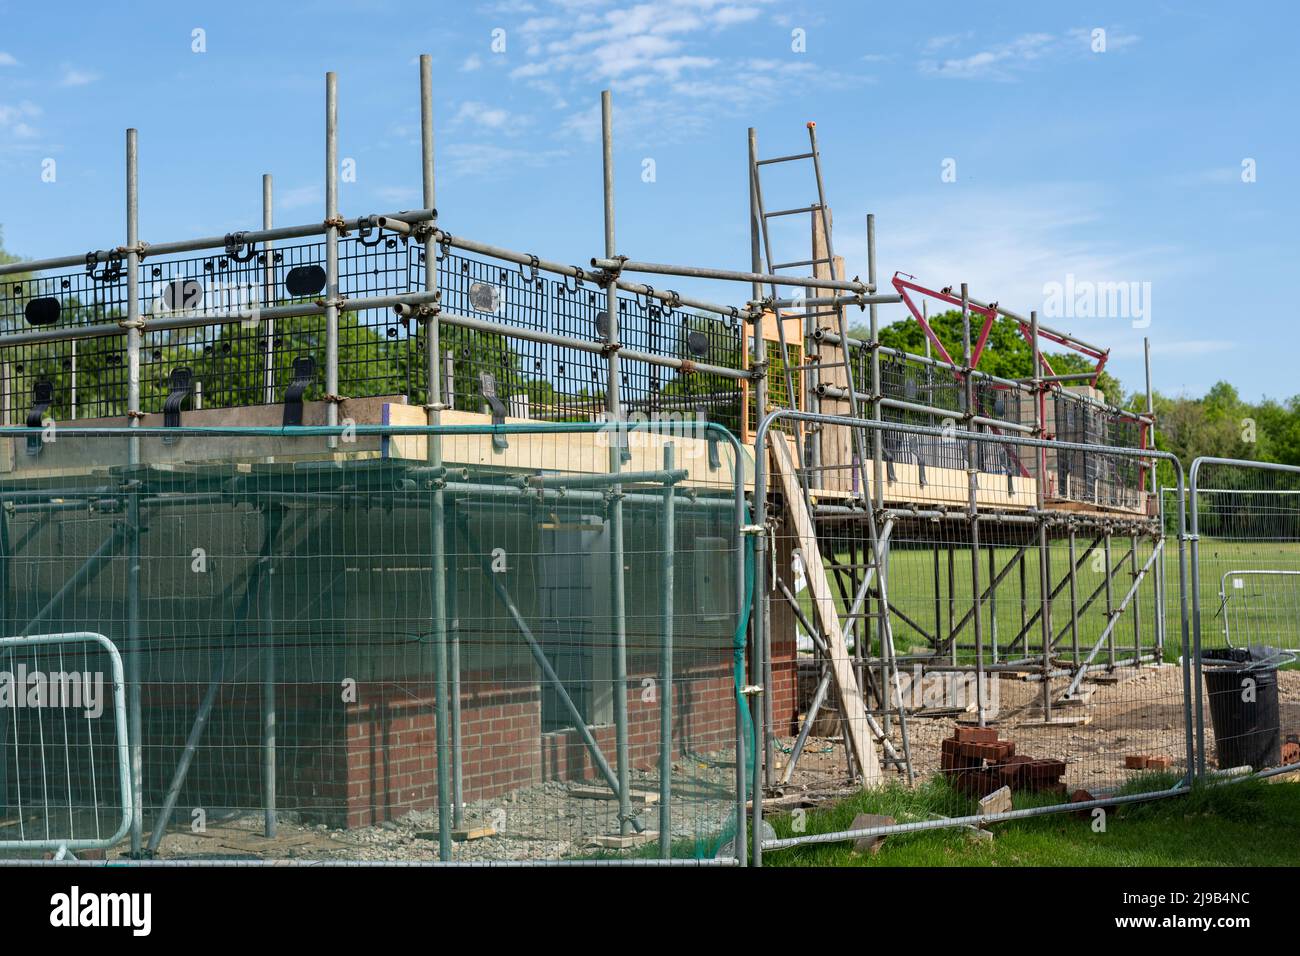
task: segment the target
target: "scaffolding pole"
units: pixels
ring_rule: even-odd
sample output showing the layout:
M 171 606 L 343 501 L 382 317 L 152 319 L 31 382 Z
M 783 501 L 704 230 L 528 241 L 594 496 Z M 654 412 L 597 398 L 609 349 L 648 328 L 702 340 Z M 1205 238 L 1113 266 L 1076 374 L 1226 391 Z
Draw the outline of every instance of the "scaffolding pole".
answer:
M 621 485 L 611 485 L 610 517 L 611 573 L 614 661 L 614 698 L 619 807 L 619 833 L 625 836 L 631 832 L 630 765 L 628 734 L 626 599 L 624 587 L 624 530 Z M 616 475 L 622 468 L 625 435 L 622 429 L 620 339 L 616 277 L 610 276 L 605 288 L 607 319 L 607 374 L 606 412 L 618 436 L 609 449 L 609 469 Z M 605 256 L 612 259 L 617 254 L 615 228 L 612 97 L 607 89 L 601 95 L 604 227 Z
M 142 853 L 143 735 L 141 679 L 144 649 L 140 636 L 141 566 L 141 529 L 137 486 L 128 501 L 127 635 L 128 731 L 130 746 L 133 801 L 131 827 L 131 854 L 134 859 Z M 127 411 L 128 427 L 137 428 L 141 419 L 140 356 L 142 341 L 139 289 L 138 156 L 137 130 L 129 128 L 126 133 L 127 259 L 127 350 L 128 372 Z M 128 440 L 128 462 L 132 468 L 140 464 L 140 438 L 133 434 Z
M 674 607 L 675 564 L 675 485 L 666 481 L 665 486 L 660 545 L 663 557 L 660 606 L 661 629 L 660 743 L 659 844 L 661 859 L 670 859 L 672 854 L 671 805 L 673 755 L 672 740 L 673 736 L 672 707 L 674 692 L 673 675 Z M 674 470 L 674 445 L 666 443 L 663 449 L 663 466 L 666 473 Z
M 451 736 L 450 697 L 453 692 L 451 681 L 459 682 L 458 674 L 449 680 L 446 580 L 445 516 L 445 480 L 435 477 L 430 488 L 431 621 L 433 630 L 437 748 L 438 825 L 439 859 L 450 860 L 455 799 L 449 766 L 456 743 Z M 430 210 L 436 206 L 431 55 L 420 56 L 421 145 L 423 202 Z M 439 322 L 436 315 L 429 315 L 425 321 L 427 393 L 426 420 L 431 427 L 439 426 L 441 419 Z M 425 291 L 433 297 L 438 293 L 436 245 L 431 237 L 425 237 Z M 437 434 L 429 433 L 426 442 L 427 465 L 436 473 L 442 467 L 441 441 Z
M 275 395 L 275 374 L 273 345 L 276 320 L 264 317 L 262 333 L 265 349 L 263 373 L 263 399 L 266 404 L 273 404 Z M 263 282 L 260 308 L 264 309 L 272 305 L 275 299 L 275 283 L 274 240 L 267 238 L 262 242 L 263 256 Z M 273 177 L 268 173 L 262 176 L 263 229 L 268 232 L 272 229 L 274 216 L 273 207 Z

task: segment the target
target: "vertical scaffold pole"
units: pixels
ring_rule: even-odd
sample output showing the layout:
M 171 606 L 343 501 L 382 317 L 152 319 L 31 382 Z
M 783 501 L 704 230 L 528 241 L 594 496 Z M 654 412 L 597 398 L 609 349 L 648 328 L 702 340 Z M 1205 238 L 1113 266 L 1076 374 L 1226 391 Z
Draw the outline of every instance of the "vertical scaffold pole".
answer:
M 758 174 L 756 133 L 753 127 L 748 132 L 751 166 L 750 182 L 756 213 L 756 225 L 762 237 L 762 247 L 766 251 L 769 274 L 774 274 L 772 248 L 764 214 L 760 180 Z M 761 670 L 754 675 L 753 685 L 765 688 L 774 686 L 771 653 L 770 596 L 764 592 L 761 603 L 763 625 L 760 629 L 762 644 L 755 656 L 762 661 Z M 779 342 L 783 376 L 786 383 L 786 402 L 789 408 L 799 408 L 795 386 L 798 376 L 791 373 L 791 363 L 785 332 L 785 321 L 780 309 L 773 305 L 772 312 Z M 775 763 L 775 743 L 769 732 L 755 736 L 761 742 L 763 750 L 762 760 L 755 756 L 755 767 L 761 767 L 764 784 L 773 785 L 773 770 Z M 773 725 L 773 700 L 769 692 L 754 697 L 755 706 L 761 708 L 763 715 L 762 726 L 770 729 Z M 804 436 L 809 433 L 803 424 L 796 424 L 793 430 L 797 458 L 801 465 L 806 462 Z M 798 472 L 806 497 L 809 484 L 809 469 L 800 466 Z M 807 362 L 806 341 L 801 347 L 801 359 L 793 363 Z M 778 287 L 774 281 L 769 287 L 773 299 L 777 297 Z M 756 416 L 760 423 L 766 412 L 764 408 Z M 801 399 L 810 402 L 812 398 L 805 393 Z M 756 453 L 766 454 L 766 449 L 756 449 Z
M 1051 721 L 1051 647 L 1053 634 L 1051 616 L 1050 576 L 1047 525 L 1043 514 L 1046 498 L 1046 479 L 1047 457 L 1045 448 L 1038 448 L 1037 455 L 1036 505 L 1039 513 L 1036 520 L 1038 537 L 1040 606 L 1039 619 L 1042 643 L 1042 708 L 1044 721 Z M 1037 310 L 1030 312 L 1032 355 L 1032 386 L 1035 420 L 1034 436 L 1042 441 L 1046 436 L 1044 389 Z M 1028 650 L 1028 635 L 1024 648 Z
M 326 380 L 327 424 L 334 427 L 338 424 L 339 292 L 338 242 L 340 234 L 338 204 L 338 135 L 337 78 L 335 72 L 327 72 L 326 77 L 326 248 L 326 271 L 327 275 L 325 320 L 326 326 Z M 337 447 L 337 436 L 331 435 L 329 441 L 330 448 Z
M 264 833 L 267 838 L 274 838 L 277 832 L 276 747 L 276 689 L 277 671 L 274 604 L 275 546 L 283 516 L 283 509 L 278 505 L 268 503 L 263 512 L 269 529 L 266 533 L 268 543 L 267 562 L 261 582 L 261 637 L 263 641 L 262 726 Z
M 950 542 L 947 547 L 947 627 L 945 633 L 951 642 L 951 661 L 955 666 L 958 662 L 958 643 L 954 632 L 955 616 L 956 586 L 955 554 L 953 546 Z
M 990 650 L 992 663 L 997 664 L 999 660 L 999 635 L 997 617 L 997 605 L 996 601 L 997 585 L 992 583 L 996 578 L 996 540 L 988 551 L 988 564 L 989 578 L 991 583 L 988 596 L 990 633 Z
M 1107 649 L 1108 667 L 1113 671 L 1116 661 L 1116 643 L 1114 629 L 1111 625 L 1116 613 L 1113 602 L 1112 581 L 1113 568 L 1112 559 L 1112 537 L 1110 527 L 1105 527 L 1104 532 L 1104 562 L 1105 584 L 1106 616 L 1108 630 Z
M 672 735 L 674 610 L 675 486 L 669 481 L 665 486 L 660 548 L 662 552 L 661 622 L 660 739 L 660 805 L 659 809 L 660 857 L 667 860 L 671 857 L 672 834 L 671 829 L 671 779 L 673 762 Z M 663 467 L 665 472 L 671 472 L 675 468 L 674 445 L 666 443 L 663 449 Z
M 1156 663 L 1163 663 L 1166 632 L 1165 607 L 1164 603 L 1165 589 L 1164 554 L 1156 563 L 1153 587 L 1155 610 L 1154 616 L 1155 650 Z M 1154 418 L 1154 398 L 1152 385 L 1149 337 L 1144 339 L 1144 359 L 1146 394 L 1146 412 L 1151 421 L 1147 426 L 1147 447 L 1154 449 L 1156 445 Z M 1149 494 L 1156 496 L 1156 513 L 1160 522 L 1157 534 L 1157 541 L 1164 538 L 1164 512 L 1158 480 L 1158 461 L 1153 459 L 1150 464 Z
M 873 302 L 868 306 L 870 337 L 869 345 L 870 351 L 871 419 L 877 421 L 881 419 L 881 401 L 883 394 L 879 356 L 879 335 L 877 305 Z M 883 432 L 878 428 L 872 430 L 872 487 L 874 506 L 877 510 L 883 509 Z M 872 288 L 876 286 L 877 276 L 875 230 L 875 214 L 868 213 L 867 220 L 868 281 Z
M 934 596 L 934 637 L 936 650 L 941 647 L 944 636 L 942 628 L 942 603 L 940 546 L 938 537 L 936 537 L 933 550 L 933 587 L 932 592 Z
M 986 723 L 986 704 L 984 666 L 983 620 L 981 593 L 980 541 L 978 501 L 978 482 L 979 470 L 977 460 L 978 448 L 975 440 L 967 440 L 967 464 L 968 517 L 970 532 L 970 564 L 973 602 L 973 621 L 976 661 L 976 697 L 978 726 L 983 727 Z M 961 287 L 963 351 L 964 427 L 973 429 L 972 419 L 975 415 L 974 377 L 971 363 L 972 353 L 968 284 L 963 282 Z
M 140 632 L 140 605 L 141 567 L 139 485 L 133 480 L 129 483 L 128 516 L 127 622 L 129 716 L 128 731 L 130 744 L 132 791 L 131 856 L 138 859 L 142 852 L 142 690 L 141 683 L 143 651 Z M 140 300 L 139 296 L 138 151 L 137 132 L 134 128 L 126 130 L 127 268 L 127 336 L 128 374 L 127 413 L 129 427 L 138 427 L 141 412 L 140 359 L 142 344 Z M 128 460 L 133 467 L 140 463 L 140 438 L 133 434 L 128 440 Z
M 1070 625 L 1072 652 L 1072 663 L 1076 669 L 1079 665 L 1078 612 L 1077 587 L 1076 534 L 1075 527 L 1071 523 L 1068 536 Z
M 449 758 L 452 751 L 447 652 L 446 562 L 445 545 L 445 494 L 443 480 L 435 477 L 431 497 L 431 611 L 434 652 L 439 842 L 439 859 L 451 859 L 451 833 L 454 800 L 449 770 Z M 436 200 L 435 179 L 431 57 L 426 54 L 420 57 L 422 170 L 423 197 L 425 209 L 434 209 Z M 440 425 L 441 397 L 439 371 L 439 322 L 435 313 L 427 317 L 425 324 L 427 392 L 426 417 L 430 428 Z M 430 230 L 425 238 L 425 291 L 436 292 L 438 282 L 435 238 Z M 427 460 L 432 469 L 443 464 L 440 437 L 432 433 L 427 436 Z
M 615 658 L 614 665 L 614 694 L 617 771 L 619 787 L 619 833 L 624 836 L 631 832 L 630 769 L 628 741 L 626 628 L 624 578 L 623 517 L 621 486 L 615 484 L 611 489 L 610 518 L 611 564 L 611 603 Z M 607 383 L 606 411 L 618 439 L 610 444 L 610 471 L 621 471 L 624 438 L 620 393 L 621 373 L 618 350 L 620 345 L 616 275 L 610 275 L 606 284 L 607 338 Z M 612 123 L 612 102 L 610 90 L 601 94 L 605 255 L 609 260 L 616 257 Z
M 754 450 L 755 460 L 766 451 L 758 445 L 758 427 L 766 414 L 768 401 L 767 353 L 763 311 L 759 308 L 752 316 L 752 363 L 759 373 L 753 381 L 755 446 Z M 762 273 L 762 234 L 756 181 L 752 173 L 757 161 L 756 130 L 750 126 L 747 131 L 748 158 L 746 176 L 749 187 L 751 272 Z M 736 771 L 738 801 L 734 843 L 741 865 L 747 865 L 745 797 L 749 784 L 745 771 L 745 741 L 742 716 L 738 707 Z M 756 650 L 763 631 L 762 620 L 764 611 L 751 615 L 749 623 L 751 684 L 760 684 Z M 762 813 L 759 796 L 757 770 L 754 775 L 754 803 L 756 816 Z M 755 303 L 762 300 L 763 285 L 755 281 L 751 287 L 751 296 Z M 757 735 L 752 740 L 753 753 L 751 759 L 758 765 L 760 741 Z M 759 595 L 759 604 L 765 610 L 768 605 L 768 596 L 764 593 Z M 742 697 L 738 702 L 739 706 L 747 706 Z M 748 547 L 747 543 L 742 540 L 741 547 Z M 743 595 L 743 581 L 740 586 Z
M 1134 643 L 1134 667 L 1141 667 L 1142 646 L 1141 600 L 1135 595 L 1131 605 Z M 1137 557 L 1139 538 L 1137 534 L 1132 534 L 1131 539 L 1130 562 L 1130 574 L 1134 581 L 1140 581 L 1139 567 Z
M 767 378 L 765 365 L 767 358 L 763 326 L 763 314 L 761 308 L 752 315 L 753 340 L 752 345 L 752 363 L 763 372 L 753 382 L 755 409 L 755 433 L 767 411 Z M 761 247 L 761 233 L 757 193 L 754 180 L 750 172 L 757 160 L 756 131 L 751 126 L 748 130 L 748 161 L 746 176 L 749 186 L 750 210 L 750 249 L 751 271 L 759 275 L 763 270 Z M 763 286 L 759 281 L 751 284 L 751 297 L 756 303 L 763 299 Z
M 877 305 L 873 302 L 868 306 L 869 322 L 869 378 L 870 382 L 869 417 L 877 422 L 882 418 L 880 403 L 883 395 L 879 353 L 879 331 Z M 880 429 L 872 429 L 871 438 L 872 450 L 871 489 L 870 494 L 863 488 L 863 500 L 878 513 L 884 508 L 883 433 Z M 875 214 L 867 213 L 867 249 L 868 281 L 872 288 L 876 287 L 877 273 L 875 239 Z M 876 625 L 877 640 L 882 650 L 886 647 L 889 609 L 878 596 Z M 876 565 L 878 595 L 886 593 L 885 581 L 888 571 L 884 555 L 876 553 L 877 536 L 872 535 L 873 561 Z M 885 703 L 887 697 L 888 677 L 883 665 L 880 676 L 884 729 L 890 731 L 890 712 Z M 852 354 L 848 343 L 843 343 L 842 348 L 846 363 L 850 363 Z M 862 626 L 861 631 L 865 634 L 869 626 Z M 900 716 L 904 704 L 899 700 Z M 865 467 L 858 471 L 865 476 Z M 874 514 L 870 520 L 876 521 Z
M 268 405 L 274 404 L 275 392 L 274 341 L 274 319 L 266 318 L 263 322 L 262 334 L 265 345 L 263 376 L 263 402 Z M 263 279 L 261 301 L 263 307 L 274 306 L 275 286 L 275 271 L 273 241 L 268 239 L 263 242 Z M 262 182 L 263 228 L 268 230 L 273 227 L 273 180 L 271 174 L 263 174 Z

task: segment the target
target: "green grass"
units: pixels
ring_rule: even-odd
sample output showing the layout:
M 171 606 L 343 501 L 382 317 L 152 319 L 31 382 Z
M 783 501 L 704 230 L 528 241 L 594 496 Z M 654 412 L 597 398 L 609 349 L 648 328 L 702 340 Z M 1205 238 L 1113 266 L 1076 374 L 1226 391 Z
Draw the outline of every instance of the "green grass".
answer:
M 1244 590 L 1230 591 L 1230 604 L 1221 612 L 1220 579 L 1224 571 L 1242 569 L 1300 570 L 1300 542 L 1239 542 L 1207 538 L 1200 541 L 1202 646 L 1223 647 L 1223 614 L 1230 614 L 1235 644 L 1262 643 L 1294 647 L 1300 644 L 1295 619 L 1300 610 L 1300 578 L 1255 579 Z M 952 601 L 952 621 L 960 620 L 973 603 L 969 551 L 956 549 L 954 587 L 949 593 L 946 552 L 940 552 L 937 593 L 933 546 L 921 546 L 896 538 L 891 553 L 888 585 L 891 604 L 932 634 L 938 617 L 940 633 L 947 635 Z M 987 656 L 995 632 L 1001 653 L 1039 606 L 1039 567 L 1036 547 L 1025 551 L 1025 585 L 1022 597 L 1018 568 L 1013 566 L 1000 583 L 993 602 L 983 602 L 982 625 Z M 1147 654 L 1155 648 L 1154 566 L 1114 634 L 1117 660 L 1131 655 L 1134 646 L 1133 607 L 1141 624 L 1140 647 Z M 1162 558 L 1165 570 L 1165 610 L 1168 632 L 1164 659 L 1173 663 L 1181 653 L 1177 541 L 1168 539 Z M 1076 576 L 1077 601 L 1081 606 L 1104 579 L 1104 552 L 1089 553 L 1090 538 L 1081 533 L 1076 537 L 1076 561 L 1083 559 Z M 1088 653 L 1108 621 L 1104 590 L 1079 617 L 1077 628 L 1081 654 Z M 1111 551 L 1112 566 L 1120 568 L 1112 580 L 1112 603 L 1117 607 L 1132 581 L 1128 539 L 1114 538 Z M 900 654 L 928 649 L 927 640 L 898 616 L 893 618 L 896 647 Z M 1049 546 L 1051 586 L 1064 578 L 1070 565 L 1067 541 L 1056 539 Z M 1018 550 L 1005 547 L 981 548 L 980 573 L 982 588 L 990 581 L 989 551 L 999 572 Z M 1053 630 L 1059 635 L 1069 621 L 1069 586 L 1052 601 Z M 968 621 L 958 640 L 959 656 L 973 661 L 974 627 Z M 1041 654 L 1041 628 L 1036 621 L 1028 632 L 1028 653 Z M 1138 539 L 1137 565 L 1140 569 L 1150 554 L 1150 540 Z M 831 578 L 837 612 L 843 616 L 848 607 Z M 1056 654 L 1068 654 L 1072 646 L 1069 632 L 1056 644 Z M 803 610 L 811 617 L 812 598 L 806 589 L 799 595 Z M 840 552 L 836 560 L 847 564 L 849 555 Z
M 1198 788 L 1183 796 L 1107 809 L 1105 832 L 1094 832 L 1092 821 L 1068 812 L 990 826 L 995 839 L 975 843 L 963 830 L 941 829 L 888 837 L 876 855 L 854 853 L 850 843 L 798 847 L 765 853 L 764 866 L 1300 866 L 1300 785 L 1248 782 Z M 906 823 L 940 812 L 952 814 L 954 796 L 940 780 L 909 791 L 901 786 L 859 795 L 833 807 L 808 813 L 804 821 L 807 834 L 846 830 L 857 813 L 884 813 Z M 1127 791 L 1140 792 L 1164 788 L 1175 782 L 1169 777 L 1152 775 L 1130 782 Z M 768 818 L 781 838 L 793 835 L 794 818 L 788 814 Z M 1034 801 L 1016 797 L 1017 808 L 1034 805 Z

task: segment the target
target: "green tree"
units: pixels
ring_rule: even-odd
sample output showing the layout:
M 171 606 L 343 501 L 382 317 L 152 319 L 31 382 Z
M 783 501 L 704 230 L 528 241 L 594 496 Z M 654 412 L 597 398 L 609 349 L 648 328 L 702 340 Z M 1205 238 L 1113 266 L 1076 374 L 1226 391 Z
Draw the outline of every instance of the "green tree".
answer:
M 1011 379 L 1028 378 L 1032 371 L 1032 348 L 1015 320 L 1002 316 L 993 323 L 977 368 L 995 376 Z M 880 329 L 880 340 L 883 346 L 924 355 L 926 336 L 920 324 L 908 317 Z M 949 310 L 931 317 L 927 320 L 947 352 L 957 363 L 961 362 L 963 351 L 963 330 L 960 310 Z M 1057 374 L 1092 371 L 1096 363 L 1076 352 L 1057 353 L 1044 351 L 1047 360 Z M 1125 396 L 1119 381 L 1103 369 L 1097 385 L 1111 404 L 1123 404 Z M 975 348 L 982 325 L 982 316 L 972 315 L 971 344 Z M 853 337 L 865 339 L 868 331 L 860 325 L 850 330 Z

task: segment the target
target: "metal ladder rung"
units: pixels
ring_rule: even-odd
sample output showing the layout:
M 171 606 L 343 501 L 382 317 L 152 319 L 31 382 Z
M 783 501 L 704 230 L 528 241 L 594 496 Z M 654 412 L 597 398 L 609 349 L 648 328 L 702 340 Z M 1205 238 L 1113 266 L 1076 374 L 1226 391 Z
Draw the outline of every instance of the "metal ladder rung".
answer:
M 807 206 L 769 212 L 763 214 L 765 218 L 771 218 L 808 213 L 820 210 L 821 206 L 817 202 Z
M 833 261 L 829 258 L 817 258 L 816 259 L 774 264 L 769 268 L 776 270 L 807 266 L 814 266 L 820 264 L 827 264 Z
M 756 161 L 756 165 L 760 166 L 776 164 L 801 160 L 813 158 L 814 154 L 810 152 L 795 154 Z

